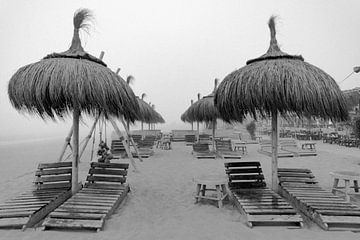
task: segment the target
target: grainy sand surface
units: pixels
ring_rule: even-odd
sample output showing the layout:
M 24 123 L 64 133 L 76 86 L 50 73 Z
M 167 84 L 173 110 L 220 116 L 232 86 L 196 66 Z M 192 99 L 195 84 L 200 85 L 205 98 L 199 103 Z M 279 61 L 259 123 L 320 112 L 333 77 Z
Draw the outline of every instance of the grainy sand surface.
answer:
M 246 226 L 243 219 L 237 210 L 230 202 L 226 202 L 222 209 L 217 208 L 213 202 L 201 202 L 194 205 L 194 196 L 195 186 L 193 178 L 202 174 L 224 174 L 223 159 L 212 159 L 197 160 L 191 154 L 191 147 L 187 147 L 184 143 L 173 143 L 173 150 L 165 150 L 155 149 L 155 155 L 141 163 L 136 160 L 140 173 L 129 172 L 128 182 L 132 188 L 125 202 L 106 223 L 104 231 L 98 233 L 86 232 L 58 231 L 42 231 L 38 229 L 28 229 L 23 232 L 19 230 L 0 230 L 0 239 L 60 239 L 149 239 L 246 239 L 250 240 L 267 239 L 360 239 L 360 233 L 346 232 L 328 232 L 321 230 L 316 224 L 306 221 L 304 229 L 292 229 L 284 227 L 255 227 L 251 229 Z M 31 141 L 0 143 L 0 174 L 1 178 L 0 189 L 0 202 L 12 197 L 31 187 L 35 168 L 39 162 L 55 162 L 64 140 L 55 138 Z M 360 171 L 360 149 L 352 149 L 324 143 L 317 141 L 318 156 L 314 157 L 279 159 L 279 167 L 305 167 L 311 169 L 322 187 L 329 189 L 331 185 L 330 171 L 343 170 Z M 257 160 L 261 162 L 266 179 L 270 187 L 271 165 L 271 159 L 257 152 L 259 144 L 250 144 L 248 148 L 248 154 L 244 156 L 244 160 Z M 82 182 L 88 170 L 91 145 L 80 165 Z

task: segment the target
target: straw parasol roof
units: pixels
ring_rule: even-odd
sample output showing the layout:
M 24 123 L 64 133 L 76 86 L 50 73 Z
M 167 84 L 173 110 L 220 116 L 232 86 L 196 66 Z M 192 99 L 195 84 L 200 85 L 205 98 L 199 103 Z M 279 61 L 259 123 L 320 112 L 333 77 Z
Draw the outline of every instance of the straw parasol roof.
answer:
M 212 93 L 200 99 L 190 106 L 181 116 L 181 120 L 185 122 L 205 122 L 207 123 L 216 121 L 217 118 L 221 118 L 218 109 L 215 107 L 214 102 L 214 96 L 218 83 L 218 79 L 215 79 L 215 85 L 214 89 Z
M 275 26 L 275 17 L 272 16 L 268 23 L 271 35 L 270 46 L 267 52 L 258 58 L 247 61 L 245 66 L 227 75 L 218 88 L 215 95 L 215 104 L 219 111 L 222 118 L 227 122 L 236 121 L 241 121 L 249 114 L 256 119 L 258 115 L 265 117 L 271 116 L 273 133 L 272 138 L 272 188 L 277 191 L 277 168 L 278 126 L 277 115 L 281 113 L 285 118 L 287 114 L 295 114 L 301 117 L 309 117 L 310 116 L 341 121 L 348 119 L 348 113 L 344 97 L 339 87 L 332 77 L 319 68 L 304 61 L 303 56 L 292 55 L 282 52 L 277 44 Z
M 146 123 L 164 123 L 165 121 L 159 113 L 147 103 L 145 101 L 138 97 L 135 98 L 137 99 L 139 105 L 140 111 L 139 109 L 139 116 L 135 119 Z
M 92 18 L 90 11 L 85 9 L 79 9 L 74 16 L 74 34 L 70 49 L 64 52 L 50 54 L 39 61 L 20 68 L 11 78 L 8 87 L 8 95 L 13 106 L 20 111 L 38 115 L 43 118 L 48 118 L 55 119 L 55 115 L 61 118 L 70 113 L 74 110 L 75 105 L 79 107 L 80 111 L 92 115 L 97 115 L 99 111 L 117 116 L 122 115 L 134 122 L 136 113 L 139 109 L 133 92 L 122 79 L 109 69 L 103 61 L 85 52 L 81 45 L 79 34 L 79 29 L 86 29 L 88 26 L 88 20 Z
M 269 21 L 271 36 L 270 46 L 267 53 L 258 58 L 247 61 L 245 66 L 227 75 L 224 80 L 220 85 L 215 96 L 215 103 L 222 117 L 226 121 L 238 121 L 243 119 L 248 113 L 256 119 L 258 114 L 264 117 L 270 116 L 272 112 L 278 112 L 286 117 L 286 113 L 294 113 L 301 117 L 313 116 L 328 119 L 343 121 L 348 117 L 345 101 L 339 87 L 333 78 L 321 69 L 304 61 L 303 56 L 290 55 L 281 51 L 277 43 L 275 35 L 275 17 L 271 17 Z
M 127 86 L 126 82 L 109 69 L 103 61 L 85 52 L 81 45 L 79 34 L 80 29 L 85 29 L 89 26 L 88 21 L 92 19 L 91 11 L 85 9 L 81 9 L 75 12 L 73 20 L 74 28 L 73 37 L 70 49 L 64 52 L 50 54 L 39 61 L 20 68 L 12 77 L 8 85 L 8 95 L 13 106 L 19 111 L 37 115 L 45 119 L 49 118 L 55 120 L 55 116 L 62 118 L 72 112 L 73 118 L 73 150 L 72 173 L 72 192 L 75 193 L 78 188 L 79 137 L 79 119 L 82 112 L 97 116 L 102 112 L 105 116 L 110 115 L 118 116 L 123 115 L 133 122 L 139 109 L 135 96 L 131 89 Z

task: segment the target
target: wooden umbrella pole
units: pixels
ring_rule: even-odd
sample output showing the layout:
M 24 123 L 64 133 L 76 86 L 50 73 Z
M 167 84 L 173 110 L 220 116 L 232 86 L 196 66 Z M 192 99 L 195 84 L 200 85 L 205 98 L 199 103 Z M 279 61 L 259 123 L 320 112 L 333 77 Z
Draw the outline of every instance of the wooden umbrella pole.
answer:
M 199 142 L 199 123 L 197 120 L 197 142 Z
M 139 170 L 138 170 L 134 161 L 130 150 L 126 142 L 126 140 L 124 140 L 123 143 L 126 151 L 133 167 L 135 172 L 139 172 Z M 119 138 L 119 140 L 122 136 L 121 132 L 116 123 L 114 119 L 110 117 L 108 119 L 111 123 L 113 126 L 113 127 Z
M 193 132 L 193 122 L 191 122 L 191 129 Z
M 100 113 L 95 119 L 95 120 L 91 129 L 89 133 L 86 138 L 81 150 L 79 156 L 79 162 L 84 152 L 89 141 L 90 140 L 94 130 L 98 121 L 100 117 Z
M 278 115 L 276 111 L 273 111 L 272 114 L 272 189 L 276 192 L 278 192 L 278 133 Z
M 137 147 L 137 146 L 129 132 L 129 128 L 128 130 L 127 127 L 126 127 L 124 119 L 121 117 L 120 116 L 120 120 L 124 126 L 125 130 L 127 134 L 128 139 L 132 144 L 134 148 L 136 153 L 137 153 L 139 161 L 141 161 L 142 163 L 143 160 L 140 155 L 140 153 Z M 129 146 L 130 148 L 130 143 Z
M 70 145 L 71 139 L 73 132 L 73 126 L 72 126 L 66 138 L 65 137 L 65 142 L 61 151 L 60 155 L 58 159 L 58 162 L 61 162 L 66 150 L 67 146 Z
M 141 130 L 143 131 L 144 130 L 143 127 L 143 121 L 141 121 Z
M 213 124 L 212 129 L 212 138 L 213 150 L 215 153 L 215 132 L 216 124 L 216 120 L 214 120 L 212 126 Z
M 72 185 L 71 190 L 73 195 L 74 194 L 76 193 L 78 189 L 78 169 L 79 149 L 79 126 L 80 110 L 78 106 L 74 106 L 73 117 L 73 152 L 72 171 Z

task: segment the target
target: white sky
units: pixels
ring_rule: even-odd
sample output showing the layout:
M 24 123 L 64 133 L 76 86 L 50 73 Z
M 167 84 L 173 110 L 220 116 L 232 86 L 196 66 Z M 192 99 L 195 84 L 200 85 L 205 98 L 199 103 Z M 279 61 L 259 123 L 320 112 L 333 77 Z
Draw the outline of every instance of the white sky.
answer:
M 82 40 L 85 50 L 96 56 L 105 51 L 104 60 L 113 71 L 120 67 L 123 78 L 130 74 L 136 79 L 132 87 L 136 95 L 147 94 L 146 101 L 154 104 L 167 122 L 159 127 L 166 130 L 190 127 L 181 122 L 180 116 L 190 104 L 190 98 L 195 100 L 198 92 L 203 96 L 212 91 L 214 78 L 222 79 L 234 70 L 244 66 L 246 60 L 257 57 L 265 53 L 269 45 L 269 33 L 267 22 L 272 14 L 278 15 L 277 38 L 282 50 L 290 54 L 302 54 L 306 61 L 321 68 L 340 83 L 351 71 L 354 66 L 360 65 L 360 25 L 360 0 L 337 1 L 333 0 L 293 0 L 275 1 L 205 0 L 201 1 L 189 0 L 172 0 L 92 1 L 6 0 L 0 0 L 0 34 L 1 38 L 0 51 L 0 138 L 19 134 L 48 136 L 54 134 L 65 136 L 71 122 L 70 118 L 65 122 L 55 123 L 48 121 L 45 125 L 43 120 L 36 117 L 20 114 L 10 105 L 7 94 L 7 84 L 13 73 L 22 66 L 37 61 L 49 53 L 63 51 L 69 48 L 73 31 L 72 19 L 74 11 L 80 7 L 92 10 L 96 18 L 90 35 L 83 34 Z M 354 74 L 340 85 L 342 90 L 358 87 L 360 75 Z

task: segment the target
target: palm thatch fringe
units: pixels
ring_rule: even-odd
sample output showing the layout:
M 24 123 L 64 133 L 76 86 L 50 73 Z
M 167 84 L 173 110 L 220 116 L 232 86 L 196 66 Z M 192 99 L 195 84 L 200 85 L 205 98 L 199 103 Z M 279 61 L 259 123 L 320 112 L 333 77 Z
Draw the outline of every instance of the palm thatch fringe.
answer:
M 131 121 L 134 121 L 139 108 L 134 94 L 125 81 L 112 72 L 101 60 L 94 57 L 85 52 L 81 46 L 79 35 L 79 30 L 87 26 L 86 21 L 91 18 L 91 14 L 88 10 L 82 9 L 75 13 L 74 20 L 74 34 L 71 46 L 69 50 L 58 54 L 52 54 L 39 61 L 20 68 L 12 77 L 8 85 L 8 95 L 13 106 L 20 111 L 38 115 L 43 118 L 50 118 L 54 120 L 56 115 L 61 118 L 73 111 L 77 106 L 81 112 L 97 116 L 101 112 L 107 115 L 124 116 Z
M 291 56 L 280 51 L 275 36 L 275 29 L 274 16 L 269 20 L 269 25 L 271 32 L 271 40 L 269 49 L 266 54 L 256 59 L 248 61 L 247 65 L 227 75 L 218 88 L 215 95 L 215 104 L 220 113 L 221 117 L 227 122 L 236 121 L 242 121 L 249 113 L 253 118 L 257 119 L 258 115 L 262 117 L 269 117 L 273 111 L 278 112 L 285 117 L 287 113 L 294 114 L 300 117 L 307 117 L 311 116 L 338 121 L 345 121 L 348 117 L 348 113 L 344 97 L 338 85 L 332 77 L 319 68 L 304 61 L 301 56 Z

